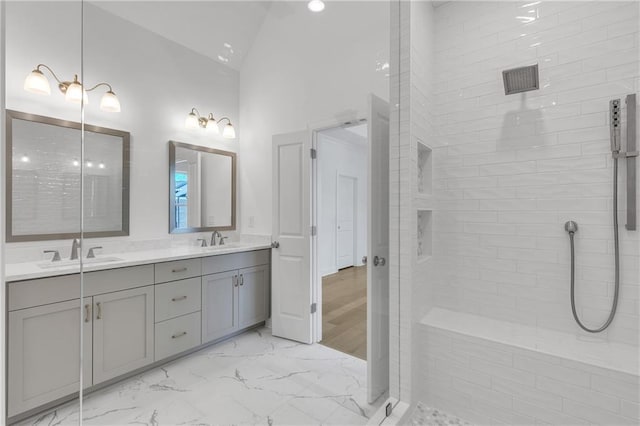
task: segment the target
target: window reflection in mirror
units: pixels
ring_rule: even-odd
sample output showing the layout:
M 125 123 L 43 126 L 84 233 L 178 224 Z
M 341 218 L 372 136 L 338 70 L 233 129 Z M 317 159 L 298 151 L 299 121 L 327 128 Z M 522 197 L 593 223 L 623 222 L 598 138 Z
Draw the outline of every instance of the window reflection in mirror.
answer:
M 236 153 L 172 141 L 170 145 L 170 204 L 169 208 L 170 224 L 170 233 L 193 232 L 211 230 L 235 230 L 235 191 Z

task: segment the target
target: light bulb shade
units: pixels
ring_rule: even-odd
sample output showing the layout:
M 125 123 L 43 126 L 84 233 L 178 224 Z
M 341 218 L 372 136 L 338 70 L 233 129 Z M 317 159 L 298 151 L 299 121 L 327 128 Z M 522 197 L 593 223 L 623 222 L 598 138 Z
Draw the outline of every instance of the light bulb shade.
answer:
M 324 10 L 325 6 L 324 2 L 321 0 L 312 0 L 308 2 L 308 9 L 313 12 L 320 12 Z
M 121 108 L 120 103 L 117 97 L 113 91 L 109 90 L 103 96 L 100 103 L 100 109 L 106 112 L 120 112 Z
M 88 96 L 86 92 L 83 88 L 82 85 L 76 82 L 71 82 L 68 86 L 65 93 L 65 100 L 74 103 L 81 103 L 88 104 Z
M 34 69 L 26 78 L 24 84 L 24 89 L 29 92 L 42 95 L 50 95 L 51 91 L 50 85 L 48 80 L 44 74 L 40 71 L 38 69 Z
M 226 124 L 223 131 L 223 137 L 229 139 L 234 139 L 236 136 L 235 130 L 231 123 Z
M 198 129 L 199 125 L 199 121 L 198 118 L 195 113 L 191 112 L 192 113 L 189 113 L 185 120 L 185 127 L 189 129 Z

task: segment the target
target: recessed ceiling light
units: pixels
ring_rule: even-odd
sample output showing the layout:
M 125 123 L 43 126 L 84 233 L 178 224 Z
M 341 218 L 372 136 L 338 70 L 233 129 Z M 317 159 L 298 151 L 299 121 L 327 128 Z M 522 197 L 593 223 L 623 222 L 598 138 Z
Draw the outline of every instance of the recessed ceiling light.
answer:
M 325 6 L 324 2 L 321 0 L 310 0 L 308 4 L 308 9 L 313 12 L 320 12 L 324 10 Z

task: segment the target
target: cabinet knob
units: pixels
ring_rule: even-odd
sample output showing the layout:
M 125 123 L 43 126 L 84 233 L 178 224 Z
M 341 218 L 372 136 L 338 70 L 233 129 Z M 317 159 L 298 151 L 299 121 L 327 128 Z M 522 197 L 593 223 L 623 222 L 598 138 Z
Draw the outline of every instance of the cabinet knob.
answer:
M 272 241 L 271 247 L 275 249 L 279 248 L 280 247 L 280 243 L 278 241 L 274 241 L 273 243 Z

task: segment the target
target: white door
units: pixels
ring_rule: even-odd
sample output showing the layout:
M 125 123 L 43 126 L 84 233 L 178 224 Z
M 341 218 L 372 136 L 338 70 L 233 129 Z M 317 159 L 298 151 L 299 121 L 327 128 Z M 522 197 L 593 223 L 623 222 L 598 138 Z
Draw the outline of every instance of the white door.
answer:
M 355 265 L 355 216 L 356 186 L 357 180 L 352 177 L 342 175 L 338 175 L 337 190 L 337 268 L 340 269 Z
M 272 286 L 272 335 L 306 343 L 312 343 L 311 300 L 311 281 L 310 195 L 311 191 L 310 178 L 310 160 L 311 138 L 309 132 L 304 131 L 288 134 L 273 136 L 272 166 L 273 170 L 273 215 Z
M 370 113 L 368 123 L 368 134 L 370 146 L 368 184 L 369 189 L 368 206 L 367 292 L 368 296 L 367 311 L 367 344 L 368 398 L 371 403 L 389 388 L 389 269 L 387 263 L 389 252 L 389 108 L 388 103 L 371 94 L 370 103 Z

